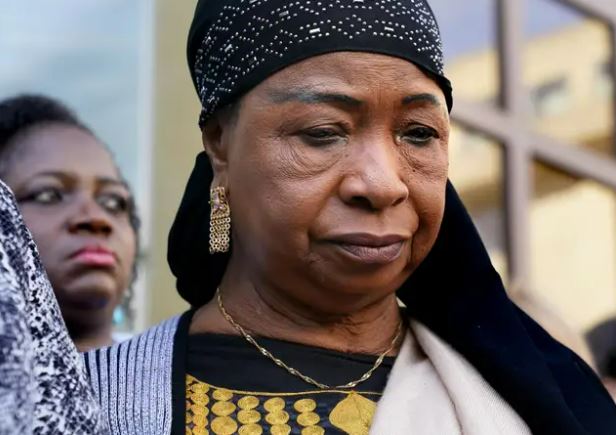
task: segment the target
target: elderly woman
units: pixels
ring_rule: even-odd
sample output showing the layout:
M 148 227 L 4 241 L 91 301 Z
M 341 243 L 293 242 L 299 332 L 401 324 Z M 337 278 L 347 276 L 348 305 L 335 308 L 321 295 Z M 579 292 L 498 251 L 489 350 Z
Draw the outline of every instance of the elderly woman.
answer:
M 88 355 L 87 362 L 94 387 L 114 433 L 181 434 L 437 434 L 613 434 L 616 427 L 616 408 L 594 374 L 577 356 L 551 338 L 507 299 L 502 285 L 469 218 L 447 178 L 452 87 L 444 76 L 438 28 L 429 6 L 421 0 L 340 0 L 325 2 L 270 0 L 202 1 L 198 4 L 188 43 L 189 64 L 203 107 L 200 119 L 205 154 L 199 156 L 169 238 L 169 260 L 180 294 L 195 307 L 177 319 L 172 319 L 128 343 Z M 397 295 L 408 308 L 399 308 Z

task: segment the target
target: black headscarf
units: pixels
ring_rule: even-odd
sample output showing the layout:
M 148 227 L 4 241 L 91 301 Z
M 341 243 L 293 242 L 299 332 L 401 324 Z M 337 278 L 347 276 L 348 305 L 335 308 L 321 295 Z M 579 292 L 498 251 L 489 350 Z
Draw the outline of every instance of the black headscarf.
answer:
M 436 244 L 426 259 L 397 293 L 412 317 L 423 323 L 465 357 L 526 422 L 535 435 L 613 435 L 616 431 L 616 406 L 589 367 L 571 351 L 554 340 L 532 320 L 511 303 L 470 218 L 452 185 L 448 182 L 444 217 Z M 202 126 L 216 110 L 232 102 L 276 71 L 305 58 L 334 51 L 361 51 L 387 54 L 409 60 L 429 74 L 443 90 L 450 108 L 452 104 L 451 86 L 443 74 L 441 45 L 436 21 L 427 3 L 422 0 L 382 0 L 315 2 L 272 0 L 200 0 L 189 36 L 188 55 L 192 76 L 203 105 L 200 121 Z M 168 259 L 181 296 L 195 307 L 210 302 L 225 271 L 230 254 L 209 255 L 209 189 L 214 175 L 207 156 L 202 152 L 197 159 L 169 237 Z
M 203 107 L 200 119 L 200 127 L 219 108 L 229 104 L 274 73 L 294 63 L 320 54 L 343 51 L 357 51 L 384 54 L 408 60 L 418 66 L 434 79 L 442 89 L 450 111 L 453 103 L 451 85 L 443 71 L 443 54 L 440 34 L 435 17 L 428 3 L 422 0 L 343 0 L 318 2 L 279 0 L 199 0 L 188 38 L 187 55 L 193 81 Z

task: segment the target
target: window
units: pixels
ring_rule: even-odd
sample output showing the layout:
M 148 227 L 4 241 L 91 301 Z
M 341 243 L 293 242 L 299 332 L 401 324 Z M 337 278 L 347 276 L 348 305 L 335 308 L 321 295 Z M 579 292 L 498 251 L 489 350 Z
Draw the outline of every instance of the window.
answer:
M 430 4 L 439 22 L 444 45 L 446 69 L 446 74 L 455 84 L 455 92 L 456 98 L 463 98 L 467 100 L 493 105 L 498 104 L 499 98 L 500 79 L 498 71 L 498 59 L 497 55 L 498 35 L 495 17 L 496 13 L 497 0 L 454 1 L 450 0 L 430 0 Z
M 613 38 L 609 23 L 584 13 L 563 2 L 554 0 L 526 0 L 526 20 L 521 68 L 525 86 L 532 90 L 531 98 L 535 113 L 532 122 L 537 132 L 568 144 L 598 153 L 611 155 L 613 151 L 614 125 L 614 114 L 611 96 L 598 98 L 598 87 L 607 88 L 606 77 L 597 74 L 601 64 L 610 63 L 613 51 Z M 594 3 L 592 2 L 569 2 L 571 3 Z
M 614 69 L 611 61 L 606 61 L 599 64 L 596 71 L 596 76 L 595 80 L 596 84 L 595 88 L 596 92 L 596 95 L 599 100 L 607 100 L 608 102 L 612 100 L 614 89 L 614 78 L 616 74 L 614 73 Z
M 503 211 L 504 197 L 503 162 L 504 156 L 501 144 L 483 133 L 465 127 L 459 124 L 453 123 L 450 141 L 450 177 L 471 215 L 482 237 L 494 265 L 503 278 L 507 280 L 507 260 L 505 218 Z
M 495 265 L 511 285 L 534 293 L 542 299 L 550 301 L 562 316 L 582 332 L 607 317 L 616 316 L 616 142 L 614 132 L 614 64 L 616 16 L 612 7 L 602 0 L 503 0 L 471 2 L 472 17 L 465 16 L 444 0 L 434 7 L 443 28 L 445 47 L 457 38 L 463 40 L 483 29 L 490 43 L 472 46 L 449 57 L 449 72 L 456 94 L 453 117 L 456 122 L 451 141 L 451 177 L 464 199 L 487 245 Z M 493 13 L 494 30 L 487 33 L 483 21 L 491 19 Z M 499 104 L 485 104 L 495 97 Z M 448 13 L 454 16 L 443 20 Z
M 567 80 L 562 78 L 541 85 L 531 92 L 531 101 L 533 105 L 535 115 L 539 117 L 545 117 L 556 116 L 564 113 L 569 109 L 570 99 L 570 95 L 568 91 Z
M 532 272 L 531 289 L 553 304 L 556 309 L 566 317 L 570 324 L 585 331 L 616 312 L 616 195 L 612 189 L 587 179 L 579 178 L 537 162 L 533 165 L 534 179 L 533 194 L 530 211 L 531 227 L 531 252 Z

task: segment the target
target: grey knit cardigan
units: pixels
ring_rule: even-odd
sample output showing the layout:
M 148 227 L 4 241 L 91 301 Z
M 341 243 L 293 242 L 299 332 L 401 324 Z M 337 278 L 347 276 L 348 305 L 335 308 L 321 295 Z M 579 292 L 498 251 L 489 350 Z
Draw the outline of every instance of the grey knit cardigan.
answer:
M 167 435 L 171 433 L 172 413 L 172 374 L 174 338 L 180 316 L 176 316 L 163 322 L 131 340 L 106 348 L 91 351 L 83 355 L 93 390 L 102 408 L 103 416 L 107 421 L 112 435 Z

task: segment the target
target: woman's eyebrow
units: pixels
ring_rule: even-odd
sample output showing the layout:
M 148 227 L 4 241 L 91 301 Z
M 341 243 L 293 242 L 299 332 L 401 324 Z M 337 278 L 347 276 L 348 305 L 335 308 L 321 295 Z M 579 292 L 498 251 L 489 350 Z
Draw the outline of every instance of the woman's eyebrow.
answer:
M 63 183 L 75 183 L 79 176 L 71 172 L 52 170 L 45 170 L 32 175 L 31 179 L 35 179 L 41 177 L 50 177 L 55 178 L 59 180 Z M 129 189 L 129 186 L 127 182 L 112 177 L 104 176 L 96 176 L 96 181 L 99 185 L 104 186 L 115 186 L 127 189 Z
M 269 96 L 271 101 L 280 104 L 292 101 L 297 101 L 309 104 L 337 103 L 355 107 L 363 104 L 362 101 L 342 93 L 313 91 L 306 89 L 292 89 L 294 90 L 276 91 L 270 91 Z M 411 105 L 417 103 L 429 103 L 437 107 L 443 106 L 437 96 L 429 93 L 422 93 L 405 96 L 402 100 L 403 105 Z
M 401 102 L 405 105 L 409 105 L 417 103 L 428 103 L 433 105 L 437 107 L 441 107 L 442 105 L 438 98 L 434 95 L 429 93 L 422 93 L 420 94 L 410 95 L 403 98 Z
M 31 178 L 40 177 L 53 177 L 63 179 L 71 176 L 71 174 L 67 173 L 67 172 L 59 170 L 41 170 L 43 171 L 36 172 L 32 174 Z
M 350 96 L 341 93 L 331 92 L 323 92 L 304 89 L 291 89 L 293 90 L 277 91 L 273 91 L 269 92 L 270 100 L 275 103 L 280 104 L 292 101 L 297 101 L 309 104 L 340 104 L 352 107 L 357 107 L 363 105 L 362 101 Z
M 110 177 L 97 177 L 97 182 L 102 185 L 107 186 L 115 186 L 122 187 L 128 189 L 129 186 L 128 186 L 127 182 Z

